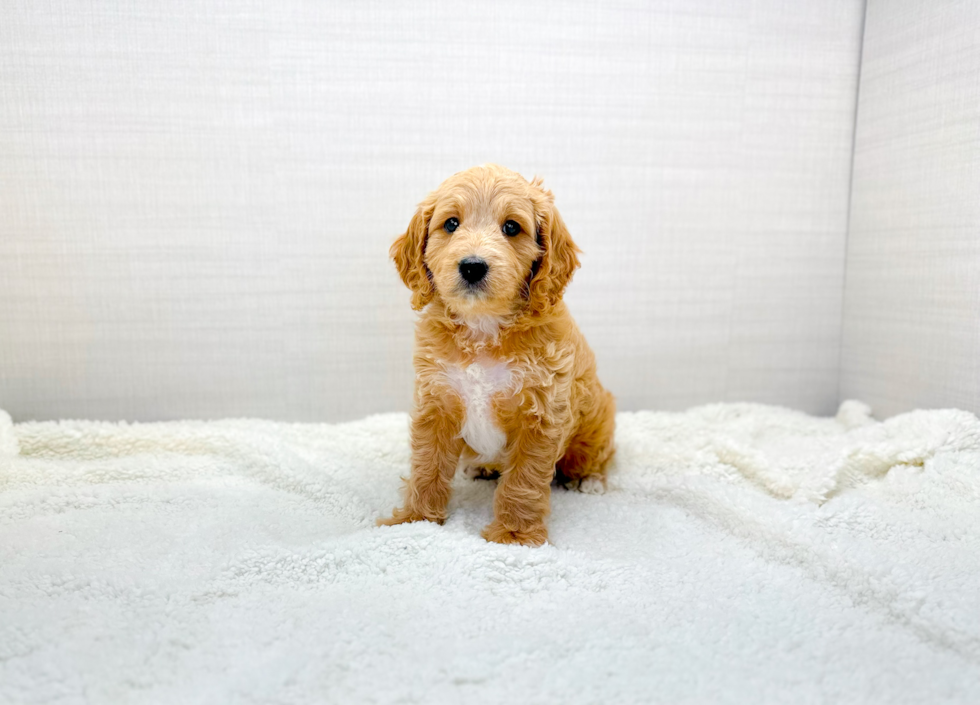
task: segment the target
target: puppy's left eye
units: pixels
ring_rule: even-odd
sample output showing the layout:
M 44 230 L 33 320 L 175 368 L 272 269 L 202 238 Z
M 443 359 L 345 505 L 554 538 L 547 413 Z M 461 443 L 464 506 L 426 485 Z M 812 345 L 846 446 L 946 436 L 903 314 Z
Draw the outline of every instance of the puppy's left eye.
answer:
M 520 233 L 521 227 L 516 221 L 512 220 L 507 220 L 503 225 L 502 230 L 505 235 L 509 237 L 513 237 Z

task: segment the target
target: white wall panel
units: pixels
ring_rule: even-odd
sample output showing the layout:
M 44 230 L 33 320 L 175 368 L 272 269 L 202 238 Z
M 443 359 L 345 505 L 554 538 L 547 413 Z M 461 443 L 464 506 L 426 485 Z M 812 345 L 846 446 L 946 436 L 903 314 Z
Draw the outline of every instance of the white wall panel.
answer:
M 869 1 L 861 79 L 846 290 L 841 379 L 842 396 L 866 399 L 883 417 L 918 407 L 958 407 L 980 413 L 980 3 L 971 1 L 873 0 Z
M 545 177 L 586 256 L 567 299 L 597 350 L 601 374 L 626 408 L 677 408 L 715 400 L 755 399 L 826 413 L 835 407 L 850 160 L 863 4 L 860 0 L 592 3 L 461 2 L 125 1 L 78 3 L 6 1 L 0 9 L 0 405 L 19 419 L 75 416 L 147 419 L 244 415 L 289 419 L 342 419 L 409 406 L 412 313 L 386 252 L 424 194 L 453 171 L 490 160 Z

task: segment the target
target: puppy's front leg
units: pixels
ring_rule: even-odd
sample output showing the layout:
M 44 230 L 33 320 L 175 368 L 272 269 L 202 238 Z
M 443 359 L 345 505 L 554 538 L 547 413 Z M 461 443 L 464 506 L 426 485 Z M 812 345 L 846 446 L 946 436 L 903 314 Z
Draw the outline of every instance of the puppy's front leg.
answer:
M 487 541 L 509 544 L 513 543 L 536 546 L 544 544 L 548 537 L 545 520 L 550 511 L 550 487 L 559 450 L 556 430 L 537 419 L 528 419 L 519 425 L 509 446 L 508 461 L 500 477 L 494 500 L 495 519 L 481 533 Z
M 411 475 L 406 484 L 404 507 L 395 509 L 391 518 L 378 520 L 378 525 L 390 525 L 425 520 L 442 523 L 447 515 L 446 509 L 451 493 L 451 483 L 462 447 L 460 432 L 463 409 L 459 398 L 451 393 L 442 397 L 428 396 L 420 400 L 412 421 L 411 433 L 412 453 Z

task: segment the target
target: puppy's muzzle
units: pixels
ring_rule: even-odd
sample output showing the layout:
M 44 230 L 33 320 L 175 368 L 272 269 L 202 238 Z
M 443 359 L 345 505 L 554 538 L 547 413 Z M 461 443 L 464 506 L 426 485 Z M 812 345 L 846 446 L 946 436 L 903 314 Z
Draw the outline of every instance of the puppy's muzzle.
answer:
M 475 286 L 484 280 L 489 269 L 489 265 L 484 260 L 477 257 L 467 257 L 460 261 L 458 267 L 460 275 L 465 282 L 471 286 Z

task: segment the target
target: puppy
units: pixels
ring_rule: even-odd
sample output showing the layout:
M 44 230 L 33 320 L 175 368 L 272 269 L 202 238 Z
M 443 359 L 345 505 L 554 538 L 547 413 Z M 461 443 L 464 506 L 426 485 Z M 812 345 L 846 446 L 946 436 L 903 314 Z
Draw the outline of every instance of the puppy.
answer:
M 500 473 L 494 499 L 494 519 L 481 533 L 488 541 L 534 545 L 546 543 L 552 478 L 590 493 L 604 493 L 606 468 L 614 452 L 614 398 L 598 381 L 594 357 L 561 297 L 578 264 L 577 250 L 554 204 L 553 196 L 537 178 L 530 182 L 506 168 L 486 164 L 451 176 L 420 204 L 406 231 L 389 250 L 404 283 L 412 292 L 412 307 L 422 312 L 416 326 L 415 371 L 415 406 L 411 422 L 412 472 L 406 484 L 403 507 L 377 523 L 389 525 L 424 520 L 442 523 L 446 519 L 452 479 L 459 466 L 470 474 Z

